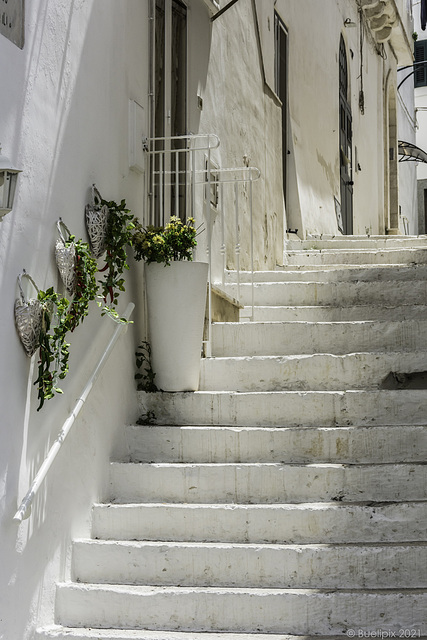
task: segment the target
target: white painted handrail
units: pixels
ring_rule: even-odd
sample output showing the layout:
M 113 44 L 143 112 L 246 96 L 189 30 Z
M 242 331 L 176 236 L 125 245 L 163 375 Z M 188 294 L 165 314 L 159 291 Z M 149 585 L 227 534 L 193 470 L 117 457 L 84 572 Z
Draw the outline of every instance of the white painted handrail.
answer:
M 14 517 L 13 521 L 20 523 L 31 515 L 31 506 L 34 498 L 38 491 L 77 417 L 111 353 L 118 339 L 127 326 L 126 322 L 117 325 L 112 337 L 103 354 L 98 364 L 94 370 L 81 395 L 77 401 L 70 415 L 64 423 L 62 428 L 47 455 Z M 129 320 L 135 306 L 133 303 L 129 303 L 123 316 L 124 319 Z

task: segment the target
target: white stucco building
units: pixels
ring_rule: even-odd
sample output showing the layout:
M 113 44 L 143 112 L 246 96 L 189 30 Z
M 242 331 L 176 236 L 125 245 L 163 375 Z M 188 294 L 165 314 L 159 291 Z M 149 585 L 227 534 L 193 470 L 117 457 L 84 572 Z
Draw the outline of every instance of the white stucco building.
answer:
M 414 66 L 407 69 L 401 72 L 402 80 L 407 84 L 415 87 L 416 126 L 417 126 L 416 136 L 417 146 L 421 151 L 421 162 L 417 164 L 418 203 L 419 225 L 419 233 L 425 233 L 427 228 L 426 223 L 426 196 L 427 174 L 426 163 L 427 157 L 425 153 L 427 149 L 427 110 L 426 69 L 423 63 L 427 59 L 426 50 L 427 37 L 425 29 L 423 30 L 421 24 L 421 2 L 419 3 L 414 3 L 414 28 L 417 38 L 415 45 L 415 55 Z
M 20 525 L 12 521 L 16 508 L 99 359 L 114 328 L 95 306 L 73 337 L 70 371 L 63 385 L 64 395 L 55 397 L 38 413 L 34 385 L 38 356 L 26 357 L 14 327 L 13 306 L 17 293 L 17 276 L 25 268 L 41 289 L 60 286 L 53 250 L 59 216 L 77 237 L 86 238 L 84 211 L 94 182 L 106 200 L 126 200 L 128 207 L 146 224 L 153 213 L 149 196 L 152 186 L 141 138 L 214 133 L 221 141 L 211 156 L 213 171 L 221 167 L 257 167 L 262 175 L 254 188 L 255 265 L 261 269 L 283 264 L 287 230 L 304 239 L 315 235 L 417 233 L 414 165 L 398 166 L 398 140 L 414 141 L 412 94 L 407 83 L 398 93 L 397 67 L 412 64 L 412 14 L 408 0 L 244 0 L 72 0 L 11 0 L 4 6 L 0 40 L 1 71 L 0 130 L 1 151 L 21 170 L 13 209 L 0 223 L 1 368 L 0 475 L 0 637 L 29 639 L 36 625 L 52 619 L 55 582 L 68 576 L 71 538 L 88 533 L 91 503 L 104 494 L 109 454 L 122 446 L 118 427 L 137 418 L 134 372 L 134 349 L 145 334 L 143 306 L 143 266 L 132 266 L 119 307 L 135 300 L 134 324 L 114 352 L 33 505 L 31 517 Z M 241 266 L 248 266 L 248 220 L 242 217 Z M 214 250 L 218 252 L 220 241 L 214 231 Z M 199 254 L 203 259 L 205 239 L 201 238 Z M 198 222 L 204 222 L 204 213 L 196 211 Z

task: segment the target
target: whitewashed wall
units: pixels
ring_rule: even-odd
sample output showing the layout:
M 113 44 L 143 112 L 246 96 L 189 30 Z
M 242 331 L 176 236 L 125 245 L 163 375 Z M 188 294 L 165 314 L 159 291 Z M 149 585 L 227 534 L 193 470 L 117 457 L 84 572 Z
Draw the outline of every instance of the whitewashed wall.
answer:
M 252 0 L 241 0 L 211 24 L 205 5 L 199 0 L 191 0 L 188 14 L 189 46 L 188 129 L 193 132 L 214 133 L 220 137 L 220 146 L 212 155 L 217 165 L 225 168 L 251 166 L 259 167 L 261 174 L 261 180 L 254 184 L 254 226 L 256 238 L 255 266 L 259 268 L 273 268 L 282 261 L 283 243 L 284 209 L 281 185 L 281 161 L 279 145 L 281 114 L 277 97 L 265 88 L 258 38 L 256 15 Z M 240 222 L 241 232 L 241 267 L 249 268 L 249 228 L 248 189 L 241 191 L 240 201 L 243 205 Z M 227 249 L 228 263 L 231 268 L 235 265 L 234 250 L 234 215 L 232 191 L 226 186 Z M 214 262 L 219 260 L 219 221 L 215 221 L 215 251 Z M 201 236 L 199 256 L 203 259 L 205 237 Z M 203 99 L 203 110 L 198 109 L 197 96 Z M 199 221 L 204 219 L 198 211 Z
M 60 215 L 75 235 L 85 239 L 84 210 L 93 181 L 106 199 L 125 199 L 134 213 L 142 213 L 144 195 L 143 180 L 128 169 L 128 98 L 147 104 L 148 39 L 147 3 L 136 0 L 33 0 L 26 2 L 25 46 L 22 51 L 0 35 L 0 139 L 5 154 L 24 171 L 20 174 L 15 209 L 0 224 L 0 351 L 1 355 L 0 378 L 0 638 L 28 639 L 35 624 L 52 621 L 55 580 L 68 577 L 68 556 L 71 538 L 89 533 L 91 503 L 105 491 L 108 459 L 116 441 L 121 442 L 123 425 L 137 417 L 133 349 L 145 329 L 136 321 L 115 351 L 79 417 L 33 507 L 32 517 L 19 526 L 11 520 L 46 452 L 80 394 L 115 326 L 108 318 L 102 318 L 95 303 L 90 315 L 72 336 L 70 372 L 63 385 L 64 395 L 49 401 L 37 414 L 35 356 L 32 361 L 26 356 L 15 331 L 13 315 L 17 274 L 25 267 L 41 289 L 60 286 L 53 256 L 53 246 L 57 236 L 55 223 Z M 119 305 L 122 311 L 130 299 L 140 302 L 136 271 L 128 278 L 127 291 Z
M 422 150 L 427 151 L 427 86 L 415 88 L 415 101 L 417 126 L 416 137 L 416 143 Z M 427 163 L 417 163 L 417 178 L 419 182 L 419 189 L 418 193 L 419 199 L 418 205 L 419 213 L 419 226 L 420 232 L 425 233 L 426 231 L 424 204 L 424 191 L 426 187 L 427 173 Z M 421 31 L 420 10 L 420 5 L 414 3 L 414 28 L 420 41 L 427 39 L 427 31 Z M 409 79 L 406 83 L 414 84 Z
M 399 203 L 400 207 L 399 216 L 399 228 L 402 233 L 413 235 L 417 235 L 419 231 L 417 200 L 417 163 L 410 161 L 399 162 Z M 401 87 L 398 93 L 398 109 L 399 139 L 416 144 L 416 138 L 414 92 L 413 79 L 409 78 Z M 404 76 L 411 70 L 406 70 L 398 73 L 398 81 Z
M 290 65 L 290 126 L 293 145 L 292 150 L 298 185 L 298 202 L 300 209 L 290 207 L 287 213 L 289 227 L 295 226 L 294 220 L 301 218 L 304 234 L 337 233 L 334 205 L 334 196 L 340 201 L 339 172 L 338 55 L 341 33 L 347 45 L 353 125 L 354 234 L 383 233 L 385 225 L 384 216 L 385 199 L 384 188 L 385 160 L 384 156 L 386 125 L 384 94 L 385 80 L 390 70 L 393 78 L 396 72 L 396 59 L 387 44 L 385 60 L 377 54 L 370 37 L 366 34 L 361 49 L 359 28 L 343 28 L 346 17 L 358 24 L 357 3 L 345 0 L 327 6 L 329 10 L 318 11 L 318 3 L 312 0 L 293 3 L 277 0 L 276 9 L 289 29 Z M 359 110 L 359 93 L 361 89 L 361 52 L 363 57 L 364 114 Z

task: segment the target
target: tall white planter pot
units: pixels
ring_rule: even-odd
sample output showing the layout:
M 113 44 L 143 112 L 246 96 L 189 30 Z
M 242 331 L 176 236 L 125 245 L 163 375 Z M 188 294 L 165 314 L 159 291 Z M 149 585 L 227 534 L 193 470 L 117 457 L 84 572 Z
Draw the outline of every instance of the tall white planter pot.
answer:
M 145 266 L 149 337 L 151 346 L 152 367 L 156 376 L 154 381 L 157 387 L 164 391 L 194 391 L 198 389 L 199 381 L 201 350 L 202 346 L 208 274 L 208 263 L 183 261 L 176 261 L 167 266 L 155 262 Z

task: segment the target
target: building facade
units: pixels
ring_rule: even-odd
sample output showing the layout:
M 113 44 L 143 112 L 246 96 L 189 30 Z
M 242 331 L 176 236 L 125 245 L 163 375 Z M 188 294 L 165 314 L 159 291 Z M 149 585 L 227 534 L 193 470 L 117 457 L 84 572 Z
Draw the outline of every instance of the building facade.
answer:
M 175 212 L 172 201 L 180 203 L 180 215 L 188 214 L 189 160 L 176 161 L 177 182 L 158 186 L 159 166 L 153 158 L 154 138 L 163 138 L 165 163 L 178 138 L 192 136 L 215 136 L 212 150 L 201 147 L 194 162 L 202 182 L 207 178 L 212 194 L 208 208 L 195 207 L 196 220 L 212 235 L 213 270 L 218 273 L 225 252 L 228 266 L 233 267 L 238 253 L 242 268 L 250 266 L 250 200 L 247 181 L 221 179 L 225 169 L 238 176 L 252 166 L 261 174 L 253 186 L 252 221 L 255 268 L 273 268 L 286 262 L 286 238 L 356 234 L 415 233 L 415 166 L 398 164 L 398 140 L 414 141 L 410 85 L 398 92 L 397 68 L 412 63 L 412 16 L 407 0 L 240 0 L 233 2 L 210 0 L 8 0 L 0 35 L 1 75 L 0 141 L 3 153 L 21 170 L 13 209 L 0 223 L 1 356 L 0 536 L 0 637 L 29 639 L 37 625 L 52 619 L 55 583 L 69 575 L 70 540 L 88 533 L 91 503 L 105 496 L 109 455 L 124 448 L 119 428 L 137 417 L 134 371 L 134 348 L 145 335 L 142 264 L 132 267 L 119 305 L 135 300 L 134 323 L 112 356 L 34 503 L 30 518 L 19 525 L 13 519 L 16 508 L 99 359 L 113 329 L 96 305 L 72 338 L 70 369 L 61 394 L 38 412 L 34 384 L 38 356 L 26 357 L 14 327 L 13 304 L 18 295 L 17 276 L 25 269 L 41 289 L 61 288 L 53 251 L 60 216 L 75 236 L 86 239 L 84 212 L 94 183 L 106 200 L 124 200 L 144 224 Z M 236 191 L 242 205 L 237 253 L 232 217 L 226 218 L 227 238 L 220 238 L 221 206 L 233 210 Z M 207 232 L 200 237 L 198 259 L 206 260 Z M 206 184 L 194 201 L 206 201 Z M 223 180 L 226 194 L 216 201 Z

